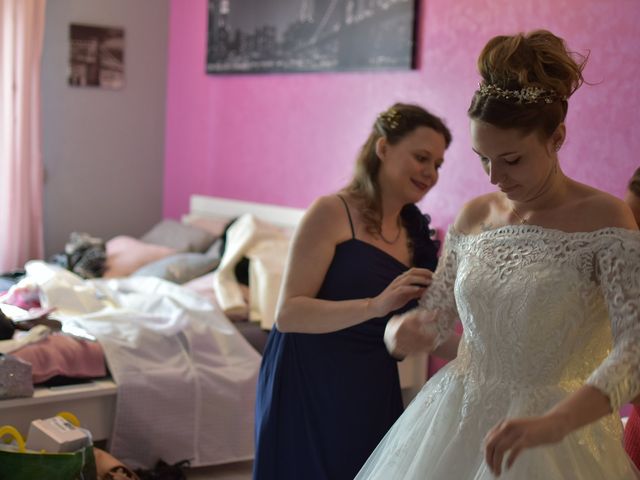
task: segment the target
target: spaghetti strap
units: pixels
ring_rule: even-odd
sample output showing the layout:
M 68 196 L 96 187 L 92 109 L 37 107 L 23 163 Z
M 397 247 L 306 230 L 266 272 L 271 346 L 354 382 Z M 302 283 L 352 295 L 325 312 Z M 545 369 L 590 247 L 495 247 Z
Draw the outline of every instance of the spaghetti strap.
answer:
M 352 219 L 349 208 L 346 201 L 344 199 L 341 195 L 337 195 L 342 201 L 345 207 L 348 217 L 351 229 L 352 234 L 352 238 L 355 239 L 355 233 L 353 224 Z

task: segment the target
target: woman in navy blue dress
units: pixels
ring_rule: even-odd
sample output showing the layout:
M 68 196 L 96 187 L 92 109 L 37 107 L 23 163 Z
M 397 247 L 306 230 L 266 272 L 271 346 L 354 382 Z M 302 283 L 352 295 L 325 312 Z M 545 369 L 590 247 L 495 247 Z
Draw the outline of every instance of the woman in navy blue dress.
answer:
M 413 307 L 428 285 L 437 261 L 437 245 L 430 239 L 428 219 L 415 206 L 435 184 L 452 136 L 441 119 L 414 105 L 396 104 L 378 117 L 356 163 L 354 178 L 339 194 L 319 198 L 307 211 L 294 237 L 278 307 L 276 328 L 272 330 L 265 350 L 259 378 L 256 409 L 254 480 L 351 480 L 403 409 L 396 359 L 389 355 L 383 341 L 385 326 L 391 316 Z M 444 345 L 439 353 L 452 357 L 454 348 Z M 416 342 L 420 342 L 421 332 L 416 331 Z

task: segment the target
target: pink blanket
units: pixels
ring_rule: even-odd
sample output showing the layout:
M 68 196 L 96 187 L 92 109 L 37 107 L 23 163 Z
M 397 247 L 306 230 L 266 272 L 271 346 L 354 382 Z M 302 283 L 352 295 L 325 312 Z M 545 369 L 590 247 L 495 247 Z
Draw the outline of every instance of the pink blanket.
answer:
M 45 381 L 57 375 L 79 378 L 93 378 L 105 376 L 106 370 L 104 353 L 99 343 L 80 340 L 61 334 L 52 334 L 42 341 L 24 346 L 11 354 L 32 364 L 33 383 L 37 384 Z

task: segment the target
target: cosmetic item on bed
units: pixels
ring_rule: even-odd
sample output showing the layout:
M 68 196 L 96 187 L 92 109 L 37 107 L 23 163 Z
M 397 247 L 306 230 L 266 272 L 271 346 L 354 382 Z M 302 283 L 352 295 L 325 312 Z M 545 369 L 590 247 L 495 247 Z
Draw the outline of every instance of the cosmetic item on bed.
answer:
M 29 430 L 26 443 L 27 450 L 42 451 L 51 453 L 74 452 L 90 445 L 91 445 L 91 436 L 87 430 L 75 426 L 63 417 L 57 416 L 46 419 L 40 419 L 32 421 Z
M 28 363 L 14 356 L 10 355 L 0 354 L 0 399 L 6 398 L 27 397 L 32 397 L 34 390 L 32 380 L 32 366 Z

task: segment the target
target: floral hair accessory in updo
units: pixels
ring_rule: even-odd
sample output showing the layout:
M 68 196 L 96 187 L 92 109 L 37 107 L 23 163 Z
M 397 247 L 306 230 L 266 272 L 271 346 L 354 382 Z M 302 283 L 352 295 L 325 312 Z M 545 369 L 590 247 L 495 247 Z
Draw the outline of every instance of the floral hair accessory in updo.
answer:
M 378 117 L 378 121 L 382 126 L 384 131 L 394 131 L 399 127 L 402 120 L 402 115 L 395 108 L 390 108 L 390 109 L 382 113 Z
M 540 102 L 548 103 L 552 103 L 557 100 L 566 100 L 566 97 L 560 95 L 556 92 L 552 90 L 548 90 L 537 87 L 525 87 L 518 90 L 512 90 L 504 89 L 493 84 L 488 84 L 484 82 L 480 84 L 477 94 L 486 97 L 491 97 L 515 101 L 517 103 L 532 104 Z

